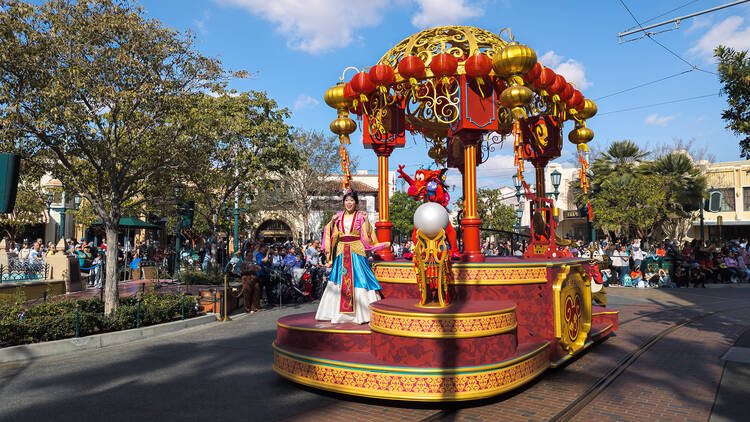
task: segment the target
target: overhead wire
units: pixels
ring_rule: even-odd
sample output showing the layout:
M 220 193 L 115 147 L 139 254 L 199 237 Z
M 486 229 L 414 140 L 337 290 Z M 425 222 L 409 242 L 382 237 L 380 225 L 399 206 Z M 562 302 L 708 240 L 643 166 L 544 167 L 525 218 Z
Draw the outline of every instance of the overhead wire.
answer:
M 719 96 L 718 92 L 717 93 L 709 94 L 698 96 L 680 99 L 663 102 L 634 107 L 617 110 L 607 112 L 597 113 L 597 117 L 605 115 L 618 113 L 623 112 L 632 111 L 658 106 L 699 99 L 716 96 Z
M 652 37 L 650 33 L 645 33 L 648 38 L 667 51 L 672 55 L 692 68 L 699 71 L 716 75 L 718 75 L 714 72 L 702 69 L 682 57 L 671 49 L 666 46 Z M 643 29 L 641 22 L 637 19 L 629 8 L 625 3 L 624 0 L 619 0 L 622 5 L 632 18 L 637 24 L 637 26 Z
M 677 7 L 653 17 L 646 20 L 642 22 L 644 24 L 655 20 L 661 17 L 681 9 L 689 5 L 697 2 L 699 0 L 693 0 L 686 3 L 681 6 Z M 633 26 L 625 30 L 627 31 L 631 30 L 638 27 L 639 26 Z
M 689 73 L 696 69 L 693 68 L 671 75 L 652 81 L 644 83 L 628 88 L 609 94 L 593 99 L 597 101 L 617 95 L 637 89 L 643 87 L 650 85 L 669 79 L 682 75 Z

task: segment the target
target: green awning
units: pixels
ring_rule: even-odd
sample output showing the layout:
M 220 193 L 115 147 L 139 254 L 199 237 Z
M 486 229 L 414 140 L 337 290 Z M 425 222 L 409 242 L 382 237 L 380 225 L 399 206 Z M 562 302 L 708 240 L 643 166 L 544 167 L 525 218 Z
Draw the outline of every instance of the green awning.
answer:
M 156 229 L 162 228 L 161 227 L 141 220 L 137 218 L 131 217 L 122 217 L 119 221 L 119 227 L 133 228 Z M 102 225 L 102 222 L 95 222 L 91 226 Z

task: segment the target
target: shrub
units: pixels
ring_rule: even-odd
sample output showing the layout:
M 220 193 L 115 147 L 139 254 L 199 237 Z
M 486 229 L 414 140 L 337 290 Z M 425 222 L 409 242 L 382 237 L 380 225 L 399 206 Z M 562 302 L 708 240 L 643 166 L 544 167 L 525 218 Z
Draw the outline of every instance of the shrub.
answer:
M 185 271 L 180 273 L 180 281 L 187 285 L 222 285 L 224 282 L 224 273 L 208 273 L 208 274 L 198 271 Z M 232 281 L 237 277 L 231 274 L 228 274 L 228 281 Z
M 49 302 L 26 308 L 18 303 L 0 303 L 0 346 L 6 346 L 54 340 L 75 336 L 75 325 L 76 305 L 78 305 L 79 336 L 136 328 L 137 324 L 138 305 L 136 296 L 120 297 L 120 305 L 114 315 L 107 317 L 103 314 L 105 304 L 97 297 L 69 301 Z M 180 319 L 182 302 L 181 294 L 156 294 L 152 292 L 143 296 L 140 309 L 141 327 Z M 197 315 L 196 298 L 186 295 L 184 307 L 186 319 Z

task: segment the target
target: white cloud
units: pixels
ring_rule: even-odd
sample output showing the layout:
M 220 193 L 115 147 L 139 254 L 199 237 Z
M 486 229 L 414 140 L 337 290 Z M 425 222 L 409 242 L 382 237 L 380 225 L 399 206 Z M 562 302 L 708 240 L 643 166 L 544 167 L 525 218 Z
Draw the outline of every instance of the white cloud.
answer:
M 697 41 L 693 47 L 688 50 L 688 53 L 703 57 L 708 59 L 713 57 L 715 47 L 720 44 L 738 50 L 745 50 L 750 49 L 750 25 L 744 25 L 744 18 L 737 16 L 732 16 L 713 26 Z
M 706 27 L 710 26 L 712 22 L 709 18 L 701 16 L 695 18 L 693 18 L 691 25 L 684 31 L 688 34 L 692 33 Z
M 197 30 L 197 32 L 204 36 L 208 34 L 206 26 L 207 22 L 211 19 L 211 15 L 209 10 L 204 10 L 200 19 L 194 19 L 193 22 Z
M 593 84 L 587 80 L 585 73 L 585 66 L 581 63 L 571 58 L 566 60 L 563 56 L 558 55 L 553 51 L 548 51 L 537 60 L 545 66 L 551 68 L 557 73 L 563 76 L 566 81 L 574 83 L 578 89 L 584 89 L 589 87 Z
M 300 94 L 295 101 L 294 106 L 294 110 L 300 110 L 312 107 L 319 104 L 318 100 L 306 94 Z
M 699 121 L 703 121 L 706 117 L 706 115 L 704 114 L 701 115 L 695 120 Z
M 412 17 L 411 22 L 416 28 L 427 28 L 437 26 L 454 25 L 466 19 L 475 17 L 480 15 L 484 12 L 481 8 L 468 4 L 466 0 L 415 0 L 419 7 L 419 12 Z
M 277 25 L 277 31 L 287 38 L 287 47 L 313 54 L 319 54 L 335 48 L 349 45 L 354 39 L 354 29 L 376 26 L 380 23 L 385 9 L 389 4 L 389 0 L 348 1 L 344 0 L 214 0 L 220 3 L 238 6 Z
M 669 122 L 677 117 L 677 115 L 660 116 L 656 113 L 646 116 L 645 123 L 650 124 L 666 127 Z

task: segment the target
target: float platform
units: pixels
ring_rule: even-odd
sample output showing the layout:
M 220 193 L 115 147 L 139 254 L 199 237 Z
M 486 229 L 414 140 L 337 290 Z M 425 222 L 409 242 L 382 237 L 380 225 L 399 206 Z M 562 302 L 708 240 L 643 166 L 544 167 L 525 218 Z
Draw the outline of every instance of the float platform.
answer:
M 453 265 L 454 282 L 451 286 L 452 303 L 446 308 L 420 307 L 418 303 L 413 266 L 409 261 L 377 262 L 372 267 L 381 285 L 384 299 L 370 305 L 371 319 L 369 324 L 334 324 L 314 320 L 314 312 L 279 318 L 274 351 L 274 370 L 283 377 L 308 386 L 346 394 L 397 400 L 452 401 L 486 398 L 518 387 L 540 375 L 549 367 L 559 365 L 617 329 L 617 312 L 591 305 L 590 284 L 581 260 L 537 261 L 506 258 L 479 264 L 459 263 Z

